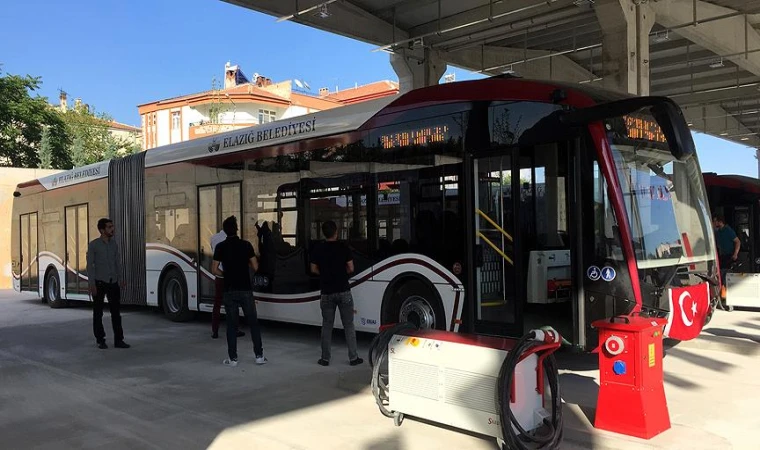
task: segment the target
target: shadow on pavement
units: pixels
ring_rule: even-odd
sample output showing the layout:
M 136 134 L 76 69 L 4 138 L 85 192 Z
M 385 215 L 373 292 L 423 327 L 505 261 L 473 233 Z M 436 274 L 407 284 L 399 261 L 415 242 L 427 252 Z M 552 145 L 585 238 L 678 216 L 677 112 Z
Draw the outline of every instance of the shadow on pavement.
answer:
M 390 436 L 377 441 L 365 447 L 366 450 L 405 450 L 405 446 L 403 444 L 401 440 L 398 436 Z
M 752 335 L 744 333 L 739 332 L 735 330 L 720 328 L 709 328 L 704 330 L 704 332 L 709 333 L 715 336 L 718 336 L 732 338 L 748 340 L 752 341 L 756 343 L 760 343 L 760 336 L 756 335 Z

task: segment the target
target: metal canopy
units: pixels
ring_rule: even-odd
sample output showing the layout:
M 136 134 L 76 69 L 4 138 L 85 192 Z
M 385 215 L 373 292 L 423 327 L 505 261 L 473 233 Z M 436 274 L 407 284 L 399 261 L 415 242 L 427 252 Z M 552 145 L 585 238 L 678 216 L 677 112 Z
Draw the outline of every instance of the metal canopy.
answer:
M 571 82 L 599 83 L 602 66 L 602 31 L 594 0 L 230 0 L 222 0 L 284 20 L 288 20 L 376 45 L 375 51 L 407 52 L 422 48 L 435 50 L 450 65 L 490 75 L 513 71 L 528 78 L 563 79 L 564 74 L 573 73 Z M 656 12 L 654 25 L 649 36 L 650 50 L 650 94 L 671 96 L 681 105 L 694 129 L 750 146 L 760 146 L 760 0 L 640 0 L 635 3 L 647 4 Z

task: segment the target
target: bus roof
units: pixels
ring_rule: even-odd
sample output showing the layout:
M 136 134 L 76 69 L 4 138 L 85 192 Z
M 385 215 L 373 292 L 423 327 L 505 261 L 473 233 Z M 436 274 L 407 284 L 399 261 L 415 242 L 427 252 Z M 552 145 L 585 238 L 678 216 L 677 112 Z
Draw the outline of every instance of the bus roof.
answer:
M 414 105 L 472 100 L 481 100 L 493 97 L 494 100 L 513 100 L 536 100 L 541 97 L 532 98 L 534 92 L 557 88 L 566 90 L 569 103 L 575 106 L 588 106 L 592 104 L 621 99 L 629 95 L 599 89 L 584 85 L 501 77 L 492 77 L 487 79 L 466 81 L 432 86 L 396 96 L 391 96 L 304 115 L 282 119 L 266 124 L 253 126 L 147 150 L 145 154 L 145 167 L 153 167 L 183 161 L 187 161 L 258 148 L 285 144 L 305 138 L 317 138 L 359 130 L 363 125 L 388 106 L 408 107 Z M 107 177 L 110 159 L 20 184 L 19 188 L 41 184 L 48 190 Z M 491 89 L 498 85 L 499 89 Z
M 232 153 L 267 146 L 283 144 L 305 138 L 313 138 L 355 131 L 397 97 L 385 97 L 378 99 L 290 118 L 283 119 L 262 125 L 248 127 L 147 150 L 145 154 L 145 168 L 209 157 L 211 155 Z M 49 190 L 107 177 L 109 169 L 110 159 L 19 184 L 19 188 L 30 186 L 38 182 Z
M 710 172 L 705 172 L 703 176 L 706 186 L 718 186 L 726 188 L 741 190 L 746 193 L 751 193 L 756 195 L 760 195 L 760 181 L 756 178 L 740 175 L 728 174 L 724 175 L 720 175 Z

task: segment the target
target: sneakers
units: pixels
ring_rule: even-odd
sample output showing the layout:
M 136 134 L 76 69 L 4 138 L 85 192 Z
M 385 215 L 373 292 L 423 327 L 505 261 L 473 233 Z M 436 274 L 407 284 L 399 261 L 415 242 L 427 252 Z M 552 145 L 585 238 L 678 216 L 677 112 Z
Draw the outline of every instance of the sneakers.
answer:
M 238 361 L 239 360 L 235 359 L 226 358 L 223 362 L 224 365 L 232 367 L 236 367 L 238 365 Z M 265 357 L 261 356 L 255 358 L 255 360 L 256 364 L 261 365 L 266 364 L 268 361 Z
M 351 366 L 355 366 L 359 365 L 363 363 L 363 359 L 359 357 L 355 359 L 350 361 L 349 363 Z M 330 362 L 327 360 L 320 358 L 317 363 L 322 366 L 329 366 Z
M 237 359 L 233 359 L 227 358 L 223 361 L 223 364 L 227 366 L 234 367 L 238 365 L 238 363 Z

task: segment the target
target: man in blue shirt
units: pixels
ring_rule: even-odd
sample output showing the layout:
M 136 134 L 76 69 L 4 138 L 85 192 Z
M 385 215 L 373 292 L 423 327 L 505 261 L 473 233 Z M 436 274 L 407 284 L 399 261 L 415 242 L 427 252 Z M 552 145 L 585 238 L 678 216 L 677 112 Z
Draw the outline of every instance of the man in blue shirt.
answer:
M 740 240 L 733 229 L 727 225 L 723 216 L 719 215 L 713 215 L 713 223 L 715 230 L 716 243 L 718 248 L 718 252 L 721 271 L 721 279 L 725 285 L 725 275 L 730 265 L 737 260 L 741 245 Z

